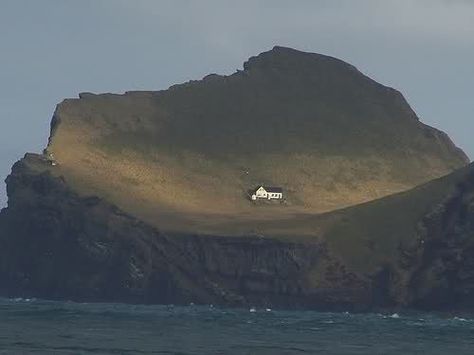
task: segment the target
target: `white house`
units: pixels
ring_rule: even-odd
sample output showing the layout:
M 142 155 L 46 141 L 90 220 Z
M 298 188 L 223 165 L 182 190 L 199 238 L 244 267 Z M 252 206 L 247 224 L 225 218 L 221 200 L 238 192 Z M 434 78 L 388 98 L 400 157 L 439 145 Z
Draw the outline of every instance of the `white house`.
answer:
M 282 200 L 283 198 L 283 192 L 282 188 L 277 187 L 273 187 L 259 186 L 253 192 L 251 196 L 251 199 L 255 201 L 255 200 L 259 199 L 276 200 Z

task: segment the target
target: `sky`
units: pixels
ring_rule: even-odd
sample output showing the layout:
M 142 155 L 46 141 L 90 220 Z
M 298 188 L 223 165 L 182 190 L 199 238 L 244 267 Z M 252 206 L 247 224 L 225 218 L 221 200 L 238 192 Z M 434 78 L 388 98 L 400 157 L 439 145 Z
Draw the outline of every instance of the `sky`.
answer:
M 0 0 L 0 180 L 4 179 L 10 171 L 12 164 L 27 152 L 40 152 L 47 142 L 50 121 L 56 104 L 66 98 L 75 97 L 81 92 L 109 92 L 120 93 L 131 90 L 162 90 L 173 84 L 200 78 L 210 73 L 230 74 L 241 68 L 244 61 L 250 57 L 278 45 L 334 56 L 351 63 L 364 73 L 378 81 L 401 91 L 423 122 L 445 131 L 470 157 L 474 157 L 474 140 L 470 137 L 474 129 L 474 0 L 171 0 Z M 5 185 L 0 183 L 0 207 L 6 204 Z

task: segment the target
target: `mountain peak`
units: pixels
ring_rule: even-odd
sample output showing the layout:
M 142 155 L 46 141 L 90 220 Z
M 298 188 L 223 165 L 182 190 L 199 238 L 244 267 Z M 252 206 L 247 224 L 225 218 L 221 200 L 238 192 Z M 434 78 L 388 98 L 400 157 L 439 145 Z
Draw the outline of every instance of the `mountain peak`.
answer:
M 270 50 L 259 54 L 250 58 L 244 64 L 244 69 L 250 71 L 254 69 L 260 70 L 271 69 L 292 69 L 297 71 L 300 70 L 320 68 L 329 68 L 329 66 L 338 66 L 345 69 L 356 70 L 355 67 L 343 61 L 327 55 L 302 51 L 287 47 L 279 46 L 275 46 Z

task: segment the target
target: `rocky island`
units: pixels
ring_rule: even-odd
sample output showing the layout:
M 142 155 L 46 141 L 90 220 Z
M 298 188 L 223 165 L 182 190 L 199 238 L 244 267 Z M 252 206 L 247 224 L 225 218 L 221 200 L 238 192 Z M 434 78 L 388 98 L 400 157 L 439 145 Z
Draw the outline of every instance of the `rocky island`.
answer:
M 0 292 L 1 296 L 142 303 L 199 303 L 244 306 L 358 310 L 405 307 L 434 310 L 474 310 L 474 170 L 465 154 L 441 131 L 423 124 L 399 92 L 373 81 L 351 65 L 331 57 L 279 47 L 249 59 L 241 70 L 229 76 L 214 75 L 154 92 L 128 92 L 122 95 L 83 93 L 59 104 L 52 118 L 50 139 L 43 154 L 28 154 L 14 165 L 7 180 L 8 206 L 0 212 Z M 280 186 L 285 190 L 285 204 L 253 204 L 247 197 L 248 189 L 259 185 Z

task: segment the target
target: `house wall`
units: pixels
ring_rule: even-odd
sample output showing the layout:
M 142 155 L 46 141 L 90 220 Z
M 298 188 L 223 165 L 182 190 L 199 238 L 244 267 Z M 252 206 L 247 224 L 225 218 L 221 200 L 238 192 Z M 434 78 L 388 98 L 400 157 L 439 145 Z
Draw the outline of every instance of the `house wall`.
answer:
M 267 193 L 264 189 L 258 189 L 256 192 L 256 196 L 259 198 L 267 198 L 268 194 Z
M 271 198 L 281 199 L 283 196 L 283 194 L 281 193 L 273 193 L 272 195 L 271 193 Z
M 281 193 L 269 193 L 265 190 L 263 188 L 259 188 L 255 193 L 256 198 L 275 199 L 281 199 L 283 198 L 283 194 Z

